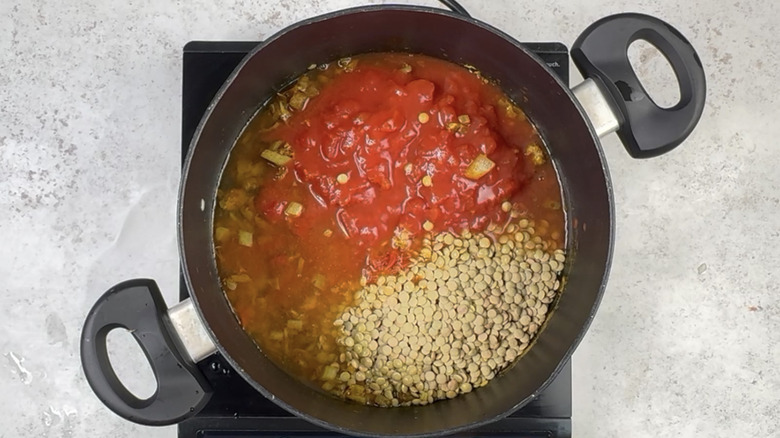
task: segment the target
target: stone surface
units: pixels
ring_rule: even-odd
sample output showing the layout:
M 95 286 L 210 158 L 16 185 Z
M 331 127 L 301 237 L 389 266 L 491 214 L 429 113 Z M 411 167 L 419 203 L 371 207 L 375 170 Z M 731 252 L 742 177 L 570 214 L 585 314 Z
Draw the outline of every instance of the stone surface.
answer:
M 3 0 L 0 4 L 0 279 L 0 412 L 0 431 L 7 436 L 49 436 L 174 437 L 174 427 L 152 429 L 130 424 L 108 411 L 91 392 L 80 370 L 78 342 L 83 317 L 99 295 L 118 281 L 136 277 L 156 278 L 170 304 L 176 300 L 177 274 L 175 211 L 179 172 L 181 48 L 189 40 L 255 40 L 311 15 L 377 1 L 163 2 L 34 1 Z M 775 436 L 780 428 L 780 293 L 780 219 L 779 124 L 776 119 L 779 58 L 780 5 L 768 0 L 749 2 L 580 0 L 554 3 L 462 0 L 474 15 L 522 40 L 556 40 L 571 44 L 581 30 L 601 16 L 623 11 L 639 11 L 663 17 L 679 28 L 697 48 L 709 76 L 708 105 L 697 131 L 678 150 L 653 160 L 631 160 L 614 135 L 602 142 L 613 177 L 616 204 L 617 238 L 610 282 L 598 314 L 574 358 L 574 436 L 601 437 L 709 436 Z M 631 50 L 659 101 L 673 102 L 673 94 L 660 78 L 662 64 L 654 51 L 640 47 Z M 138 356 L 123 351 L 115 356 L 120 371 L 135 389 L 148 394 L 153 390 Z M 120 337 L 111 345 L 130 348 L 133 342 Z

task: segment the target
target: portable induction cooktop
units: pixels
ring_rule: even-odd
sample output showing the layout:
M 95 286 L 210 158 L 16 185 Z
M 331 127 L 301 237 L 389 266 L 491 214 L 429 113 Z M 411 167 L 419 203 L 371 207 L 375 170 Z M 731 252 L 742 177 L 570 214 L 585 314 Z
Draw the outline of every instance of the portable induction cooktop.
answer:
M 178 424 L 178 438 L 226 438 L 337 437 L 343 435 L 323 429 L 289 413 L 256 391 L 229 367 L 226 361 L 217 353 L 197 364 L 213 388 L 213 396 L 205 408 L 194 417 Z M 190 42 L 184 47 L 183 62 L 182 123 L 182 161 L 186 155 L 198 124 L 215 94 L 244 56 L 256 46 L 259 42 Z M 571 395 L 572 391 L 571 366 L 568 362 L 559 375 L 535 400 L 506 418 L 474 430 L 453 435 L 467 437 L 529 437 L 571 438 Z M 567 83 L 569 79 L 569 57 L 567 48 L 559 43 L 525 43 L 527 47 L 535 53 Z M 182 278 L 180 289 L 180 299 L 188 298 L 188 292 Z

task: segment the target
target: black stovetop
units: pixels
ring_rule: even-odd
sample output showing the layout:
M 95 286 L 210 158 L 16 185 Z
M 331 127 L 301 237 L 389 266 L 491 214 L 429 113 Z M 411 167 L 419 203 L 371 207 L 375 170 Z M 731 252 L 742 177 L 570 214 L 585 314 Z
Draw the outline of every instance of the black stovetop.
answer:
M 341 435 L 325 430 L 289 413 L 258 393 L 235 372 L 218 353 L 197 364 L 214 388 L 213 397 L 198 415 L 178 425 L 178 437 L 190 438 L 313 437 L 335 437 Z M 182 127 L 182 161 L 186 155 L 195 130 L 207 107 L 218 90 L 246 53 L 256 46 L 258 42 L 190 42 L 184 47 L 183 66 Z M 538 398 L 506 418 L 480 428 L 455 436 L 484 437 L 534 437 L 567 438 L 571 437 L 571 365 L 567 363 L 563 370 Z M 568 48 L 558 43 L 529 43 L 525 44 L 538 55 L 567 83 L 569 76 Z M 182 281 L 180 294 L 182 299 L 189 295 Z

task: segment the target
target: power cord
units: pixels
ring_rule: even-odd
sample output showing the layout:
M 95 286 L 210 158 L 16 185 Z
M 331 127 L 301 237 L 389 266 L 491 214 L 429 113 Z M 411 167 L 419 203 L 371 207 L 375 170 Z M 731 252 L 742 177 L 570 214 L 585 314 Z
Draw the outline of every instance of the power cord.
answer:
M 453 11 L 457 13 L 466 17 L 471 17 L 464 7 L 454 0 L 439 0 L 441 3 Z

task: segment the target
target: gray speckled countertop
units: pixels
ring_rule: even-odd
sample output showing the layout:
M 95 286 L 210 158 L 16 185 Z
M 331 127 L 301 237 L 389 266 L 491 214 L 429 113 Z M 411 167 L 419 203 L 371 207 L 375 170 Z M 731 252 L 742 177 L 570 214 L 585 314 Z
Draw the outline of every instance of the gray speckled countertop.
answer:
M 157 279 L 170 304 L 175 302 L 178 285 L 175 216 L 179 172 L 181 48 L 189 40 L 257 40 L 296 21 L 323 12 L 366 3 L 360 1 L 164 2 L 33 1 L 4 0 L 0 5 L 0 279 L 0 436 L 83 437 L 175 436 L 175 428 L 147 428 L 130 424 L 108 411 L 91 392 L 79 368 L 78 338 L 84 315 L 99 295 L 120 280 L 141 276 Z M 709 76 L 708 107 L 696 131 L 680 149 L 656 159 L 639 161 L 629 158 L 614 135 L 602 141 L 615 185 L 617 240 L 610 282 L 597 317 L 574 357 L 574 430 L 577 437 L 735 436 L 770 437 L 780 431 L 780 217 L 780 127 L 778 109 L 780 6 L 774 1 L 642 1 L 584 0 L 554 2 L 462 1 L 474 15 L 523 40 L 556 40 L 571 44 L 582 29 L 601 16 L 623 11 L 639 11 L 662 16 L 683 31 L 698 49 Z M 137 390 L 152 391 L 135 355 L 117 354 L 120 371 Z M 647 65 L 638 69 L 651 76 L 658 74 L 658 57 L 645 49 L 632 52 Z M 662 80 L 649 80 L 649 87 L 662 88 Z M 123 337 L 112 345 L 133 346 Z

